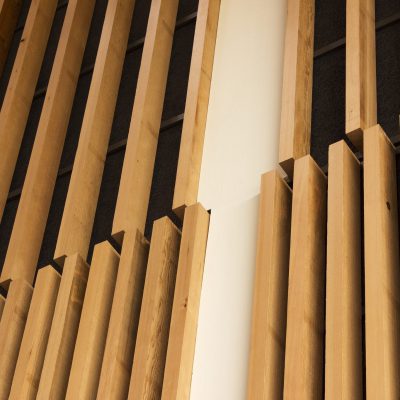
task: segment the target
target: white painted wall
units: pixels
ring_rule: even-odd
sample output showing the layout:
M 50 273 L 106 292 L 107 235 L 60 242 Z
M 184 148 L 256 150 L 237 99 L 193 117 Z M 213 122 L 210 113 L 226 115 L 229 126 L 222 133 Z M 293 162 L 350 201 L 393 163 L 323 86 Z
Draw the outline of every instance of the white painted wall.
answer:
M 191 400 L 245 400 L 246 386 L 256 242 L 260 174 L 277 167 L 283 61 L 284 32 L 286 16 L 286 0 L 221 0 L 221 6 L 208 116 L 199 191 L 199 201 L 207 208 L 212 210 L 201 300 L 191 392 Z

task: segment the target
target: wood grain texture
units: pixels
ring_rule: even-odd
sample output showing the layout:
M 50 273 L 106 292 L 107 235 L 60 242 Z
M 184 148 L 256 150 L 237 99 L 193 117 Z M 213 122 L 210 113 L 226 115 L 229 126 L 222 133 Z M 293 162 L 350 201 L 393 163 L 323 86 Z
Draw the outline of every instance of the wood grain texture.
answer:
M 183 220 L 184 208 L 189 205 L 196 203 L 199 186 L 200 174 L 206 125 L 212 74 L 220 5 L 221 0 L 200 0 L 199 2 L 191 62 L 188 85 L 178 164 L 174 195 L 172 208 Z
M 88 277 L 89 269 L 87 263 L 78 255 L 76 254 L 66 258 L 64 266 L 56 304 L 43 365 L 37 396 L 37 400 L 47 400 L 64 399 L 66 392 L 81 314 Z
M 294 160 L 310 153 L 312 97 L 313 64 L 314 44 L 314 34 L 315 0 L 288 0 L 288 7 L 285 40 L 281 119 L 279 147 L 279 162 L 281 166 L 289 176 L 293 175 Z
M 375 33 L 375 0 L 354 0 L 352 1 L 347 1 L 346 16 L 346 134 L 359 150 L 362 150 L 363 131 L 377 123 L 376 62 Z
M 149 251 L 149 244 L 140 231 L 126 233 L 124 238 L 119 266 L 108 331 L 97 396 L 98 400 L 105 399 L 126 400 L 128 393 L 140 313 Z
M 7 58 L 12 40 L 18 21 L 23 1 L 24 0 L 0 0 L 0 78 L 2 74 L 7 60 Z
M 49 83 L 23 188 L 1 277 L 1 281 L 23 278 L 32 284 L 39 256 L 60 162 L 61 156 L 81 66 L 84 51 L 94 7 L 95 0 L 80 1 L 76 0 L 71 0 L 68 5 Z
M 137 84 L 136 92 L 120 184 L 113 224 L 112 233 L 116 240 L 121 244 L 124 232 L 139 230 L 144 232 L 156 153 L 170 59 L 178 5 L 179 0 L 153 0 L 151 6 L 141 63 Z
M 166 358 L 172 308 L 176 277 L 180 242 L 180 232 L 168 218 L 165 217 L 154 222 L 145 284 L 133 363 L 128 399 L 140 400 L 161 399 L 164 370 Z
M 51 266 L 48 266 L 39 270 L 35 285 L 20 349 L 13 379 L 9 400 L 19 400 L 36 399 L 37 392 L 44 359 L 55 306 L 61 277 L 57 271 Z
M 283 399 L 283 391 L 285 356 L 286 322 L 289 265 L 292 192 L 277 170 L 266 173 L 262 176 L 258 223 L 258 232 L 255 275 L 254 280 L 252 320 L 248 376 L 247 400 Z
M 97 392 L 101 369 L 114 292 L 117 274 L 119 259 L 119 255 L 107 241 L 96 245 L 94 250 L 92 263 L 90 268 L 89 275 L 76 342 L 66 394 L 65 398 L 70 400 L 95 398 Z
M 0 322 L 1 320 L 1 319 L 3 312 L 5 304 L 5 299 L 1 294 L 0 296 Z
M 110 0 L 108 4 L 87 102 L 68 192 L 54 257 L 61 265 L 65 256 L 77 253 L 86 258 L 88 251 L 105 162 L 119 87 L 131 24 L 135 0 Z
M 161 399 L 166 400 L 185 400 L 190 398 L 190 393 L 197 329 L 203 274 L 210 216 L 206 210 L 198 203 L 187 207 L 185 211 L 178 265 L 170 328 Z
M 284 384 L 284 399 L 290 400 L 301 399 L 316 399 L 323 398 L 325 321 L 324 319 L 325 309 L 326 225 L 326 191 L 327 187 L 326 178 L 311 156 L 305 156 L 295 161 L 293 195 L 289 274 L 287 320 L 286 346 Z
M 364 201 L 365 269 L 365 303 L 366 323 L 365 327 L 366 343 L 366 394 L 368 399 L 394 399 L 400 397 L 400 361 L 399 342 L 400 322 L 399 315 L 400 297 L 399 284 L 400 280 L 399 271 L 399 242 L 395 150 L 392 144 L 380 126 L 377 125 L 364 131 Z
M 0 146 L 2 153 L 0 160 L 0 220 L 1 220 L 6 202 L 23 136 L 32 102 L 49 35 L 57 4 L 57 0 L 34 0 L 31 4 L 8 85 L 3 102 L 0 114 Z
M 14 280 L 10 285 L 0 325 L 0 347 L 1 351 L 0 356 L 0 400 L 7 400 L 9 396 L 20 347 L 28 314 L 30 304 L 33 290 L 32 286 L 23 280 Z
M 362 276 L 361 263 L 361 231 L 360 208 L 361 204 L 360 185 L 360 163 L 343 140 L 329 146 L 328 197 L 327 256 L 326 299 L 325 390 L 325 400 L 342 400 L 363 399 L 362 317 L 361 312 L 362 297 L 361 280 Z

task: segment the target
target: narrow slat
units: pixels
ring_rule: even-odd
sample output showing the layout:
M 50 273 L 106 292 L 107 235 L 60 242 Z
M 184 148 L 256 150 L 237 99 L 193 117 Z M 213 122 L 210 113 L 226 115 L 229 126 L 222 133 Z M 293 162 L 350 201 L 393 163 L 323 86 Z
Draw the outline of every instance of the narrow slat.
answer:
M 254 280 L 251 340 L 249 362 L 247 400 L 270 399 L 282 399 L 283 395 L 284 366 L 285 362 L 286 319 L 287 305 L 290 243 L 292 191 L 288 186 L 277 171 L 272 171 L 262 175 L 258 223 L 258 232 L 255 276 Z
M 400 365 L 399 342 L 400 323 L 399 312 L 400 302 L 399 279 L 399 243 L 397 197 L 396 164 L 394 147 L 380 126 L 376 125 L 364 132 L 364 182 L 365 266 L 366 360 L 366 392 L 368 399 L 394 399 L 400 397 L 400 381 L 399 377 Z
M 68 192 L 54 257 L 61 265 L 65 256 L 77 253 L 86 258 L 88 251 L 106 156 L 118 92 L 131 24 L 135 0 L 110 0 L 108 4 L 87 102 Z
M 140 231 L 126 233 L 124 238 L 118 272 L 110 319 L 97 397 L 99 399 L 119 399 L 123 400 L 127 398 L 132 367 L 137 332 L 143 293 L 147 264 L 149 248 L 148 242 Z
M 1 0 L 0 3 L 0 78 L 4 69 L 11 44 L 12 39 L 17 25 L 23 1 L 24 0 Z
M 66 392 L 72 360 L 81 314 L 89 271 L 88 264 L 77 254 L 66 258 L 64 266 L 59 290 L 45 356 L 37 395 L 37 399 L 43 400 L 52 399 L 64 399 Z
M 179 156 L 173 203 L 173 210 L 182 218 L 186 206 L 196 203 L 199 185 L 202 156 L 207 116 L 215 47 L 220 5 L 221 0 L 200 0 L 199 2 L 190 70 L 187 93 Z
M 22 280 L 15 280 L 10 285 L 0 325 L 0 347 L 1 351 L 0 356 L 0 400 L 7 400 L 9 395 L 22 339 L 27 318 L 33 290 L 31 285 Z
M 94 398 L 97 392 L 110 316 L 117 274 L 119 259 L 119 255 L 108 242 L 103 242 L 95 246 L 92 263 L 90 269 L 88 282 L 82 310 L 67 390 L 65 398 L 70 400 L 90 398 Z
M 77 0 L 71 0 L 68 5 L 51 75 L 42 112 L 16 217 L 1 277 L 2 282 L 12 279 L 23 278 L 32 284 L 34 276 L 42 242 L 60 162 L 63 147 L 85 47 L 95 2 L 94 0 L 81 1 Z
M 328 199 L 327 256 L 326 299 L 326 351 L 325 374 L 325 400 L 344 400 L 359 399 L 363 398 L 362 331 L 361 306 L 362 302 L 361 285 L 361 232 L 360 209 L 360 166 L 357 159 L 343 140 L 329 146 Z
M 293 173 L 294 161 L 295 160 L 310 153 L 311 121 L 312 87 L 313 72 L 314 32 L 315 0 L 289 0 L 286 26 L 283 79 L 280 137 L 279 148 L 279 162 L 281 166 L 290 177 Z
M 190 398 L 190 391 L 195 348 L 202 282 L 210 216 L 206 210 L 198 203 L 189 207 L 185 210 L 178 266 L 169 337 L 162 392 L 162 400 L 184 400 Z
M 39 270 L 36 281 L 30 306 L 27 320 L 22 340 L 10 393 L 9 400 L 13 400 L 36 399 L 36 397 L 46 349 L 60 282 L 60 275 L 52 266 L 48 266 Z
M 2 217 L 23 136 L 32 102 L 49 35 L 57 4 L 57 0 L 38 0 L 32 1 L 8 85 L 0 113 L 0 147 L 2 151 L 2 157 L 0 157 L 0 221 Z
M 295 161 L 294 175 L 289 275 L 285 364 L 284 381 L 284 399 L 318 399 L 323 397 L 324 362 L 325 288 L 326 234 L 326 178 L 313 159 L 308 155 Z
M 128 399 L 143 400 L 160 399 L 161 395 L 168 340 L 178 260 L 180 240 L 180 232 L 168 218 L 164 217 L 154 223 L 145 283 L 133 364 Z
M 178 0 L 153 0 L 151 7 L 136 92 L 124 161 L 121 178 L 112 231 L 114 238 L 121 244 L 124 232 L 139 230 L 143 233 L 145 224 L 152 179 L 162 113 L 167 78 L 178 5 Z
M 354 0 L 352 1 L 347 1 L 346 18 L 346 133 L 354 144 L 362 151 L 362 141 L 363 131 L 377 123 L 376 63 L 375 34 L 375 0 Z
M 1 294 L 0 296 L 0 322 L 1 320 L 1 319 L 3 312 L 5 304 L 5 299 Z

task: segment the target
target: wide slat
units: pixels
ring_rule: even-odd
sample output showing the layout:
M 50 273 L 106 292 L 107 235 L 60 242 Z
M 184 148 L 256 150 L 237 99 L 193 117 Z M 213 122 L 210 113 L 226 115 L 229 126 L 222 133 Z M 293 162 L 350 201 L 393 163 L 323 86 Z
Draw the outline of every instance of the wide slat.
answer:
M 108 242 L 103 242 L 95 246 L 82 310 L 67 390 L 65 398 L 70 400 L 91 398 L 95 397 L 98 387 L 99 380 L 111 310 L 117 274 L 119 259 L 119 255 Z
M 394 399 L 400 397 L 400 372 L 399 336 L 400 328 L 399 309 L 400 305 L 399 244 L 395 151 L 392 144 L 378 124 L 364 132 L 364 192 L 365 258 L 365 303 L 366 323 L 365 327 L 366 343 L 366 393 L 368 399 Z
M 0 114 L 0 147 L 2 151 L 2 157 L 0 157 L 0 221 L 2 217 L 12 179 L 33 98 L 49 35 L 57 4 L 57 0 L 38 0 L 32 1 L 10 78 Z
M 74 97 L 95 2 L 94 0 L 81 1 L 77 0 L 71 0 L 68 5 L 51 75 L 26 177 L 1 277 L 2 282 L 12 279 L 23 278 L 32 284 L 36 268 L 56 180 Z
M 0 3 L 0 78 L 6 63 L 11 43 L 17 24 L 20 13 L 23 0 L 1 0 Z
M 1 351 L 0 356 L 0 400 L 7 400 L 9 396 L 20 347 L 28 314 L 30 304 L 33 290 L 31 286 L 26 281 L 20 280 L 15 280 L 10 285 L 0 325 L 0 347 Z
M 361 303 L 362 299 L 361 286 L 361 232 L 360 209 L 360 163 L 343 140 L 329 146 L 328 197 L 327 258 L 326 297 L 326 350 L 325 373 L 325 400 L 341 400 L 361 399 L 363 395 L 362 336 Z
M 60 275 L 52 266 L 48 266 L 39 270 L 32 297 L 31 303 L 18 357 L 9 399 L 12 400 L 36 399 L 37 392 L 44 359 L 58 291 L 60 283 Z
M 290 256 L 287 319 L 286 348 L 284 382 L 284 399 L 318 399 L 323 397 L 324 345 L 325 284 L 326 234 L 326 178 L 313 159 L 309 155 L 295 161 L 294 174 Z
M 255 276 L 254 280 L 251 340 L 249 362 L 247 400 L 282 399 L 283 395 L 284 366 L 285 362 L 286 318 L 288 287 L 292 192 L 288 186 L 277 171 L 272 171 L 262 175 L 258 223 L 258 232 Z
M 220 5 L 221 0 L 200 0 L 199 2 L 192 55 L 188 85 L 178 164 L 173 203 L 173 210 L 182 218 L 186 206 L 196 203 L 199 186 L 201 164 L 207 116 L 215 47 Z
M 375 0 L 353 0 L 347 1 L 346 18 L 346 132 L 352 142 L 362 151 L 363 131 L 377 123 L 376 63 L 375 34 Z
M 135 0 L 109 0 L 107 8 L 105 18 L 86 107 L 65 206 L 54 257 L 61 265 L 65 256 L 77 253 L 86 258 L 89 246 L 104 167 L 118 92 L 131 24 Z
M 81 314 L 87 282 L 89 270 L 88 266 L 82 258 L 77 254 L 66 258 L 56 303 L 44 361 L 37 395 L 37 399 L 64 399 L 66 392 L 72 360 Z
M 121 178 L 112 231 L 114 238 L 121 244 L 124 232 L 139 230 L 144 231 L 151 186 L 163 106 L 167 78 L 179 0 L 153 0 L 151 7 L 135 97 Z
M 148 242 L 140 232 L 128 232 L 124 238 L 119 266 L 108 331 L 97 396 L 98 399 L 119 399 L 123 400 L 127 398 L 132 367 L 137 332 L 143 293 L 147 264 L 149 248 Z
M 190 398 L 190 391 L 195 348 L 202 281 L 210 215 L 199 203 L 188 207 L 185 211 L 176 282 L 172 313 L 162 392 L 162 400 L 184 400 Z
M 154 222 L 145 285 L 139 323 L 128 400 L 141 400 L 160 399 L 161 395 L 166 357 L 175 284 L 180 242 L 180 232 L 168 218 L 165 217 Z
M 311 121 L 312 87 L 313 73 L 314 35 L 315 0 L 288 0 L 288 9 L 284 53 L 284 62 L 281 119 L 279 150 L 279 163 L 288 175 L 292 176 L 293 172 L 294 160 L 310 153 Z

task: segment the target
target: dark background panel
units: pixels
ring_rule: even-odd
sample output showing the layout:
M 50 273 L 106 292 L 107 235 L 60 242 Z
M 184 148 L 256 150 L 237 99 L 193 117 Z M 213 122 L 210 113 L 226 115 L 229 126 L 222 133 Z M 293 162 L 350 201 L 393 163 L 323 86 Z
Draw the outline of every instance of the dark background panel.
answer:
M 19 197 L 15 197 L 10 201 L 8 201 L 5 207 L 2 219 L 0 225 L 0 273 L 4 263 L 9 242 L 17 210 L 19 202 Z
M 383 19 L 391 16 L 395 14 L 400 12 L 400 1 L 398 0 L 375 0 L 375 16 L 377 21 L 381 21 Z

